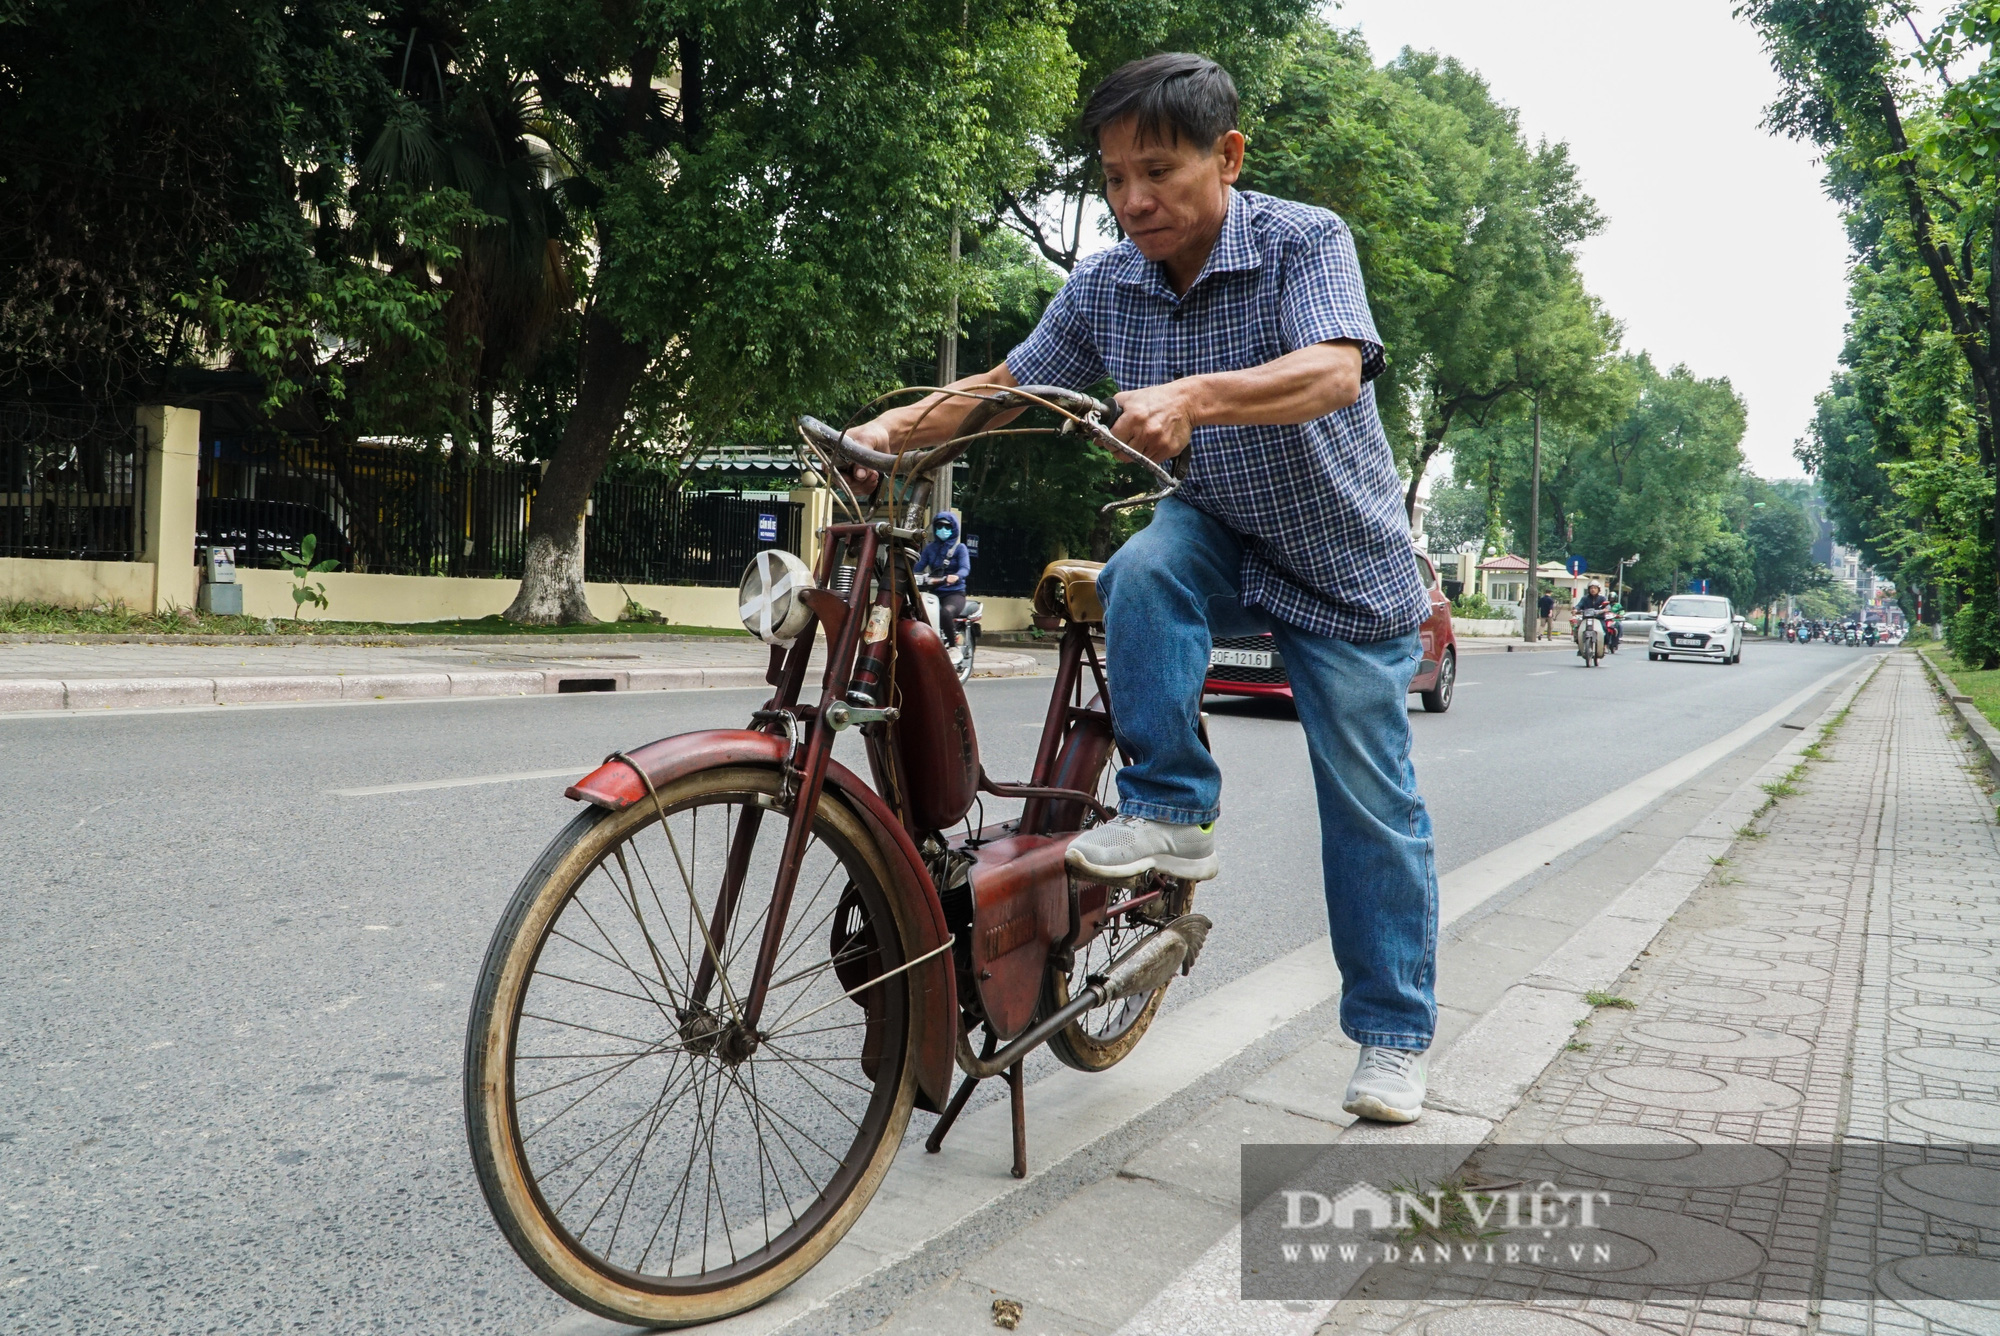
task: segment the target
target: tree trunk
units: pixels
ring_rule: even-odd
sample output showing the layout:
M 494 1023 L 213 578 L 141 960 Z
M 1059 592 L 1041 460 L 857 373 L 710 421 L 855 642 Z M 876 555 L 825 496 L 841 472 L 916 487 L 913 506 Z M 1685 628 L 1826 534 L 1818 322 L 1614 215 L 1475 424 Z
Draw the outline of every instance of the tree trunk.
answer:
M 1419 489 L 1429 462 L 1439 450 L 1448 431 L 1450 420 L 1447 415 L 1434 423 L 1427 423 L 1423 438 L 1411 462 L 1411 472 L 1405 500 L 1406 517 L 1413 526 L 1415 522 L 1415 508 L 1419 493 Z
M 507 620 L 530 625 L 580 624 L 597 621 L 587 605 L 584 583 L 584 518 L 589 496 L 605 465 L 632 391 L 649 358 L 646 347 L 628 341 L 612 320 L 594 309 L 585 317 L 578 396 L 556 453 L 535 496 L 520 590 L 504 615 Z

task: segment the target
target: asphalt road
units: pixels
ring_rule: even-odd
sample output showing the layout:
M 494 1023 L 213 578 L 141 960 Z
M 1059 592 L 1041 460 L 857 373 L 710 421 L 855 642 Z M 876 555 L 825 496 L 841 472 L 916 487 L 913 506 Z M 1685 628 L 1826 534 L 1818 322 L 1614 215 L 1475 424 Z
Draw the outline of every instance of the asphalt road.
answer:
M 0 1331 L 534 1331 L 573 1312 L 533 1280 L 502 1243 L 476 1190 L 465 1149 L 457 1078 L 468 998 L 488 936 L 520 873 L 571 812 L 559 778 L 337 797 L 328 791 L 510 774 L 584 762 L 659 735 L 742 720 L 757 692 L 706 692 L 0 719 L 0 801 L 6 805 L 7 927 L 0 944 Z M 1751 643 L 1740 667 L 1649 663 L 1629 650 L 1593 671 L 1561 653 L 1468 656 L 1450 714 L 1412 713 L 1418 771 L 1437 826 L 1440 870 L 1448 871 L 1717 738 L 1864 651 Z M 1224 766 L 1223 875 L 1201 898 L 1218 925 L 1199 969 L 1169 996 L 1179 1003 L 1324 933 L 1309 773 L 1299 728 L 1282 707 L 1215 702 L 1212 736 Z M 999 777 L 1024 776 L 1048 686 L 1031 678 L 974 684 L 985 764 Z

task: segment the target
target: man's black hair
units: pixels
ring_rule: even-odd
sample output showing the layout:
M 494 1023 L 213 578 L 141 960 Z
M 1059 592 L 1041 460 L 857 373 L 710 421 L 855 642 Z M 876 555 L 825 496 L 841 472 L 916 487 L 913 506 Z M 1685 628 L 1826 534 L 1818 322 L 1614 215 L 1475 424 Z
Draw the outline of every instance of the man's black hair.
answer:
M 1105 126 L 1133 117 L 1140 137 L 1175 143 L 1183 136 L 1198 146 L 1209 147 L 1238 124 L 1239 96 L 1229 72 L 1205 57 L 1190 53 L 1161 53 L 1125 64 L 1103 80 L 1089 96 L 1082 115 L 1082 130 L 1095 141 Z

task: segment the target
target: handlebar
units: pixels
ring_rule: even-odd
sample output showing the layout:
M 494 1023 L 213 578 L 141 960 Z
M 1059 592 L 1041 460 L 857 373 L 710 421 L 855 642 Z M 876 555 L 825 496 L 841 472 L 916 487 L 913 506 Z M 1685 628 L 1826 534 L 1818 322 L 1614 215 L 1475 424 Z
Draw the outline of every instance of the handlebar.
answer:
M 1050 409 L 1064 419 L 1060 434 L 1084 433 L 1112 455 L 1144 467 L 1158 486 L 1155 491 L 1108 504 L 1101 512 L 1155 501 L 1173 493 L 1179 486 L 1177 479 L 1157 463 L 1119 439 L 1108 429 L 1120 415 L 1119 406 L 1058 386 L 1027 386 L 1014 388 L 992 387 L 979 391 L 948 391 L 978 401 L 960 425 L 958 435 L 940 445 L 898 454 L 880 452 L 860 444 L 841 431 L 809 416 L 801 416 L 797 425 L 802 437 L 812 446 L 848 464 L 885 473 L 921 477 L 949 465 L 986 434 L 987 425 L 1004 412 L 1038 406 Z

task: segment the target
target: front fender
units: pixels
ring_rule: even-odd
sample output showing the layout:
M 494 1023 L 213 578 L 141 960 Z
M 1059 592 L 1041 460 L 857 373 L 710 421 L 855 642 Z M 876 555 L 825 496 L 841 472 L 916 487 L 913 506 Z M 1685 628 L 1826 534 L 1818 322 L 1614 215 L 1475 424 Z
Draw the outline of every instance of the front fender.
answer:
M 825 788 L 848 806 L 874 834 L 890 875 L 887 890 L 910 936 L 912 959 L 942 948 L 950 935 L 939 898 L 914 841 L 879 795 L 848 768 L 828 758 Z M 953 952 L 944 952 L 911 970 L 914 1038 L 920 1088 L 932 1111 L 941 1110 L 949 1096 L 954 1069 L 958 1019 Z M 658 789 L 700 770 L 743 764 L 781 769 L 791 748 L 787 739 L 752 730 L 720 729 L 687 733 L 653 742 L 627 753 Z M 565 791 L 567 797 L 619 811 L 647 798 L 647 786 L 623 760 L 609 760 Z

